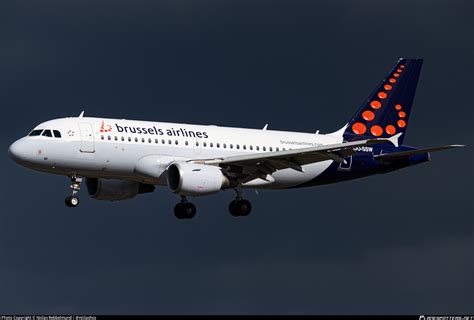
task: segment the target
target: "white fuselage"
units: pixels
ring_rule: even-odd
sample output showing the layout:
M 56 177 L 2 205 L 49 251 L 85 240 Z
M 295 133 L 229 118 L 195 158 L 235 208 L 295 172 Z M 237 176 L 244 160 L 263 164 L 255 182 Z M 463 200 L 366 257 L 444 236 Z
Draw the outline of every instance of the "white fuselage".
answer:
M 58 130 L 61 134 L 60 138 L 42 136 L 27 136 L 17 141 L 11 148 L 16 148 L 16 161 L 32 169 L 59 174 L 101 178 L 126 179 L 156 185 L 166 185 L 165 169 L 171 162 L 205 159 L 216 159 L 236 155 L 271 152 L 340 143 L 344 140 L 339 132 L 327 135 L 268 130 L 263 130 L 187 124 L 81 117 L 51 120 L 38 125 L 35 130 L 43 129 Z M 294 186 L 313 179 L 327 169 L 333 161 L 329 160 L 303 166 L 304 173 L 287 168 L 274 173 L 272 183 L 258 179 L 243 186 L 245 187 L 282 188 Z M 140 163 L 143 159 L 154 164 L 157 175 L 140 174 Z

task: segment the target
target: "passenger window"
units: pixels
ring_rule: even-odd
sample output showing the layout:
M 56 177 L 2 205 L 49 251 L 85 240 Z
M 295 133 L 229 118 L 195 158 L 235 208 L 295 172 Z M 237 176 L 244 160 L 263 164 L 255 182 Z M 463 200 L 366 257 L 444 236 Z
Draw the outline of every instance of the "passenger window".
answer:
M 61 138 L 61 133 L 57 130 L 53 130 L 54 137 L 57 138 Z
M 175 140 L 175 145 L 178 145 L 178 140 Z
M 213 147 L 213 143 L 211 141 L 210 145 L 211 149 Z
M 198 148 L 199 145 L 199 142 L 197 140 L 195 144 Z
M 100 138 L 102 139 L 100 140 L 104 140 L 104 136 L 102 134 Z
M 144 143 L 145 142 L 145 138 L 141 138 L 141 142 Z
M 218 143 L 216 143 L 216 147 L 219 148 L 220 148 L 220 144 Z
M 111 140 L 111 136 L 109 134 L 108 139 L 109 140 Z
M 203 142 L 203 147 L 206 147 L 207 145 L 207 143 L 205 142 Z
M 266 151 L 266 147 L 264 145 L 263 147 L 263 151 Z
M 253 150 L 253 146 L 251 144 L 249 147 L 250 150 Z
M 117 141 L 118 139 L 118 137 L 116 136 L 114 136 L 114 140 Z
M 238 143 L 236 146 L 236 149 L 240 149 L 240 147 Z
M 186 139 L 185 144 L 187 147 L 189 144 L 189 143 Z
M 165 139 L 163 139 L 161 140 L 162 144 L 165 144 Z
M 134 140 L 136 141 L 134 142 L 138 142 L 138 138 L 136 136 Z
M 128 141 L 131 142 L 131 137 L 128 137 Z
M 258 146 L 256 146 L 256 150 L 259 151 L 260 147 Z
M 269 151 L 272 152 L 273 150 L 273 148 L 271 147 L 269 147 Z
M 224 142 L 223 147 L 224 148 L 228 147 L 227 146 Z
M 44 133 L 43 131 L 42 136 L 51 137 L 52 137 L 52 135 L 51 130 L 44 130 Z
M 122 135 L 121 140 L 122 142 L 126 140 L 125 139 Z
M 42 129 L 40 130 L 34 130 L 27 136 L 40 136 L 43 131 Z
M 276 147 L 276 151 L 278 152 L 279 151 L 279 147 Z
M 243 145 L 243 150 L 246 150 L 246 145 Z
M 230 144 L 230 149 L 233 149 L 233 144 Z
M 172 140 L 170 138 L 168 141 L 169 146 L 170 145 L 172 144 Z
M 157 139 L 155 139 L 155 144 L 158 144 L 159 142 L 159 140 Z

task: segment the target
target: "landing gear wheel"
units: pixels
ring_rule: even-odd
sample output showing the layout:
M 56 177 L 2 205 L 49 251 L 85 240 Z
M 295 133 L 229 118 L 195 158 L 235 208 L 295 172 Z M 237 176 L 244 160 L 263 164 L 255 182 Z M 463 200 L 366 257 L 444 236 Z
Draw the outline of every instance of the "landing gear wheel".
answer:
M 236 217 L 241 215 L 240 212 L 238 204 L 239 201 L 238 200 L 235 200 L 231 201 L 228 208 L 231 215 Z
M 76 195 L 80 189 L 80 185 L 82 181 L 82 178 L 79 178 L 74 174 L 70 176 L 71 182 L 70 188 L 72 189 L 72 195 L 65 198 L 65 202 L 66 206 L 71 207 L 77 207 L 79 204 L 79 199 Z
M 77 207 L 79 204 L 79 198 L 75 196 L 69 196 L 65 198 L 65 202 L 66 206 L 71 207 Z
M 241 216 L 248 216 L 252 209 L 251 203 L 247 200 L 244 199 L 240 201 L 240 204 Z
M 176 205 L 174 209 L 174 213 L 177 219 L 189 219 L 193 218 L 196 214 L 196 208 L 194 204 L 189 202 L 181 202 Z
M 242 199 L 238 200 L 233 200 L 229 205 L 229 211 L 232 215 L 236 217 L 239 216 L 246 216 L 251 212 L 252 208 L 251 203 L 247 200 Z

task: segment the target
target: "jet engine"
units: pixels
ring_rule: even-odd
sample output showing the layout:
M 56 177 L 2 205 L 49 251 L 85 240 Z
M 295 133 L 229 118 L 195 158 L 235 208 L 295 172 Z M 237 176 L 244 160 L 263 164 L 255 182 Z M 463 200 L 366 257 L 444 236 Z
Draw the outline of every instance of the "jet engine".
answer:
M 185 196 L 197 196 L 216 193 L 229 185 L 229 180 L 222 172 L 220 168 L 215 166 L 189 163 L 175 162 L 168 167 L 167 172 L 167 177 L 168 185 L 173 192 Z
M 138 182 L 125 180 L 108 179 L 86 178 L 86 184 L 88 191 L 89 195 L 93 198 L 99 200 L 107 200 L 111 201 L 118 200 L 123 200 L 133 198 L 138 194 L 148 193 L 154 191 L 155 187 L 154 185 L 144 184 Z

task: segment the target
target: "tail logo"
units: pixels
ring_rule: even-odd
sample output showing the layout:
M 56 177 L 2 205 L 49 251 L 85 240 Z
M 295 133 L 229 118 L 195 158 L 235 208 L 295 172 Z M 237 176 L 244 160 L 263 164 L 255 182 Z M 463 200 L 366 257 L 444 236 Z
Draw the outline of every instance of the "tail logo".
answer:
M 103 133 L 110 132 L 112 131 L 112 127 L 110 125 L 106 125 L 105 126 L 104 121 L 103 119 L 100 127 L 100 130 L 99 131 Z
M 397 133 L 397 128 L 406 128 L 406 120 L 404 120 L 406 114 L 403 110 L 403 106 L 397 103 L 393 107 L 393 112 L 398 112 L 398 118 L 397 123 L 385 125 L 385 129 L 378 125 L 369 123 L 376 118 L 376 113 L 379 112 L 382 107 L 382 101 L 388 98 L 391 90 L 396 86 L 397 78 L 401 77 L 405 67 L 404 65 L 400 65 L 388 80 L 389 83 L 384 84 L 380 91 L 376 95 L 378 99 L 372 100 L 369 105 L 371 109 L 363 110 L 362 117 L 365 122 L 355 122 L 352 126 L 352 132 L 358 135 L 362 135 L 369 131 L 373 136 L 380 137 L 384 132 L 391 137 Z

